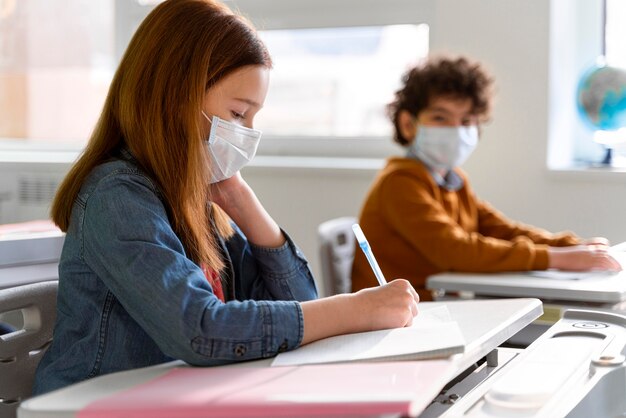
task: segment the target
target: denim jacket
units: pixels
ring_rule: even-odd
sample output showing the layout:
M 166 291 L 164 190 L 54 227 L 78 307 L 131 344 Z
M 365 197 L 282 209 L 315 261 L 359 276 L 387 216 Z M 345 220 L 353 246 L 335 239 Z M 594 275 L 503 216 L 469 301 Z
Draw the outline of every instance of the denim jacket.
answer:
M 128 153 L 123 152 L 122 157 L 96 167 L 84 183 L 75 201 L 60 261 L 56 324 L 52 343 L 37 369 L 33 394 L 39 394 L 99 375 L 180 359 L 192 365 L 209 366 L 273 356 L 280 352 L 298 347 L 303 337 L 303 315 L 299 302 L 317 298 L 317 291 L 305 257 L 288 236 L 285 244 L 279 248 L 262 248 L 251 244 L 237 227 L 233 236 L 221 242 L 222 254 L 227 266 L 222 273 L 226 303 L 221 302 L 215 295 L 201 268 L 186 257 L 185 249 L 170 225 L 167 212 L 155 183 L 141 171 Z

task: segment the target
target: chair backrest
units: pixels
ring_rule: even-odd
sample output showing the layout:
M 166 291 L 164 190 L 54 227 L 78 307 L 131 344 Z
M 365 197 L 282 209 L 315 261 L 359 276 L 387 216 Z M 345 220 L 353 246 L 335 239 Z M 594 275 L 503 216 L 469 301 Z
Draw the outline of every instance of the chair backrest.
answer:
M 23 327 L 12 333 L 0 335 L 0 418 L 14 418 L 20 402 L 31 395 L 35 371 L 39 362 L 52 340 L 52 334 L 56 316 L 56 300 L 58 281 L 45 281 L 0 290 L 0 313 L 16 311 L 21 311 L 23 319 Z
M 324 222 L 318 226 L 318 236 L 320 243 L 320 256 L 322 271 L 322 275 L 326 296 L 342 293 L 347 293 L 351 291 L 351 272 L 355 248 L 355 238 L 352 229 L 352 225 L 358 221 L 355 217 L 343 217 L 332 219 Z

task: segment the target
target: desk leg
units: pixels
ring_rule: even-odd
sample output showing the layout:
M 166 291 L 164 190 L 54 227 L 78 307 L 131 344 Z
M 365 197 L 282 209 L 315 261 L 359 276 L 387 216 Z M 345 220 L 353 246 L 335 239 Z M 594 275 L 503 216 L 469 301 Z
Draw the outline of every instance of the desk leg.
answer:
M 487 366 L 490 367 L 497 367 L 498 365 L 498 349 L 496 348 L 491 351 L 491 352 L 487 354 L 486 358 Z

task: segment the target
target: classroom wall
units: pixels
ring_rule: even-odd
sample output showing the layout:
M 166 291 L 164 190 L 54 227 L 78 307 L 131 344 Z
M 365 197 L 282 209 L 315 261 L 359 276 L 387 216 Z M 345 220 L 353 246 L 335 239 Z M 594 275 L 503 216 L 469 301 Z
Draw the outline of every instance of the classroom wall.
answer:
M 432 52 L 464 53 L 483 62 L 496 78 L 497 93 L 492 122 L 484 128 L 479 148 L 465 165 L 477 194 L 490 202 L 511 218 L 555 231 L 571 229 L 583 236 L 606 236 L 613 242 L 626 241 L 626 223 L 622 222 L 622 214 L 626 212 L 626 173 L 574 173 L 549 171 L 546 165 L 548 136 L 551 131 L 549 110 L 553 115 L 555 105 L 549 98 L 551 12 L 556 3 L 542 0 L 512 1 L 490 0 L 438 0 L 433 3 L 434 10 L 430 30 Z M 375 174 L 373 170 L 350 171 L 335 169 L 281 169 L 251 166 L 243 173 L 275 218 L 295 239 L 308 257 L 315 273 L 320 274 L 316 228 L 320 222 L 338 216 L 357 215 L 362 200 Z

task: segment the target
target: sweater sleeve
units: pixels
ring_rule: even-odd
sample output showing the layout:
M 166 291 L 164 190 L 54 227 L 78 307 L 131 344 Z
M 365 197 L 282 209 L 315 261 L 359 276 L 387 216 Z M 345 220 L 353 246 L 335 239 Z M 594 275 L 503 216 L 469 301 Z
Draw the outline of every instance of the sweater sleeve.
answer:
M 435 266 L 444 271 L 488 272 L 505 271 L 520 271 L 548 268 L 548 249 L 545 245 L 533 243 L 530 238 L 522 236 L 509 240 L 486 236 L 480 233 L 466 231 L 447 213 L 441 202 L 437 200 L 430 184 L 424 179 L 400 172 L 388 176 L 381 188 L 379 203 L 384 217 L 396 234 L 422 254 Z
M 483 235 L 504 240 L 514 240 L 520 237 L 526 237 L 536 244 L 543 244 L 556 247 L 576 245 L 580 243 L 580 239 L 574 234 L 570 232 L 551 233 L 543 229 L 512 221 L 506 217 L 486 202 L 477 200 L 478 223 L 479 231 Z

